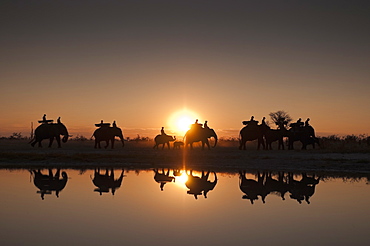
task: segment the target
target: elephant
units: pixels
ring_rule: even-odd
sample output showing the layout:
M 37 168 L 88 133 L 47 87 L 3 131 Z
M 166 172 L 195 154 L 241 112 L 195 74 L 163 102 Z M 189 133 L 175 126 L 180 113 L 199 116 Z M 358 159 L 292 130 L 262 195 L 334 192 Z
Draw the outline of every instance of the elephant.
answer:
M 210 146 L 208 138 L 214 137 L 215 141 L 213 148 L 216 147 L 217 143 L 218 140 L 217 135 L 213 129 L 206 127 L 194 127 L 192 128 L 186 132 L 184 139 L 185 139 L 185 146 L 186 148 L 189 144 L 191 149 L 193 149 L 193 143 L 201 141 L 202 143 L 202 148 L 203 150 L 206 144 L 209 150 Z
M 42 147 L 41 142 L 44 139 L 49 139 L 49 147 L 51 147 L 54 140 L 55 138 L 58 144 L 58 148 L 61 148 L 61 141 L 60 135 L 62 135 L 63 136 L 62 141 L 63 143 L 67 142 L 69 136 L 68 131 L 65 125 L 60 121 L 60 116 L 57 121 L 57 123 L 44 123 L 38 126 L 35 130 L 35 134 L 34 138 L 30 141 L 31 146 L 34 147 L 37 142 L 39 147 Z
M 44 195 L 47 194 L 51 194 L 53 190 L 55 193 L 56 197 L 59 197 L 59 192 L 64 189 L 68 180 L 68 178 L 67 173 L 63 171 L 61 174 L 63 178 L 60 178 L 60 169 L 57 169 L 54 176 L 52 169 L 49 169 L 49 174 L 47 175 L 42 173 L 40 169 L 38 170 L 32 170 L 31 172 L 34 176 L 34 184 L 40 191 L 37 192 L 41 194 L 42 201 L 43 199 L 44 201 Z
M 176 137 L 173 137 L 169 135 L 163 134 L 159 134 L 161 135 L 158 135 L 154 138 L 155 142 L 155 144 L 153 148 L 155 149 L 156 147 L 158 150 L 158 146 L 161 144 L 162 144 L 162 148 L 163 150 L 166 144 L 167 144 L 169 150 L 170 148 L 170 143 L 168 142 L 175 141 L 176 139 Z
M 111 143 L 111 148 L 114 149 L 114 143 L 116 135 L 118 137 L 119 137 L 122 143 L 122 147 L 124 147 L 124 139 L 123 134 L 121 128 L 117 127 L 115 123 L 114 122 L 112 127 L 107 126 L 103 126 L 99 128 L 94 131 L 93 135 L 95 139 L 95 144 L 94 148 L 101 148 L 100 143 L 101 141 L 105 141 L 106 142 L 106 146 L 103 148 L 107 148 L 109 145 L 109 140 Z
M 180 141 L 175 141 L 173 145 L 173 148 L 176 149 L 181 149 L 182 146 L 184 146 L 184 142 Z
M 187 193 L 190 194 L 194 195 L 195 199 L 198 199 L 198 195 L 200 195 L 203 193 L 204 198 L 208 198 L 207 197 L 208 192 L 214 189 L 217 184 L 217 176 L 215 172 L 213 172 L 214 176 L 214 180 L 213 182 L 208 180 L 210 174 L 209 170 L 206 174 L 202 169 L 202 173 L 201 177 L 193 176 L 192 171 L 193 170 L 190 170 L 190 174 L 188 175 L 188 179 L 186 183 L 185 184 L 188 189 Z
M 241 130 L 239 136 L 239 142 L 240 144 L 239 149 L 241 150 L 245 150 L 246 148 L 246 143 L 247 141 L 251 141 L 258 140 L 258 144 L 257 148 L 259 151 L 261 144 L 264 150 L 265 149 L 266 149 L 264 138 L 265 134 L 268 130 L 270 130 L 269 126 L 264 123 L 257 125 L 257 123 L 255 124 L 248 124 L 244 127 Z
M 160 183 L 160 188 L 162 192 L 164 189 L 165 184 L 170 182 L 175 181 L 175 177 L 173 177 L 169 175 L 170 171 L 169 168 L 166 173 L 164 169 L 161 170 L 161 171 L 158 169 L 153 169 L 154 173 L 155 173 L 154 178 L 154 180 L 158 183 Z
M 116 189 L 120 188 L 124 175 L 124 171 L 123 169 L 118 179 L 114 179 L 114 171 L 112 168 L 109 175 L 109 171 L 107 168 L 105 174 L 101 174 L 99 169 L 95 169 L 94 173 L 94 177 L 92 181 L 94 185 L 98 188 L 93 191 L 99 192 L 101 196 L 103 192 L 104 193 L 108 193 L 110 189 L 113 196 L 114 195 L 116 190 Z
M 271 150 L 272 150 L 272 143 L 276 141 L 278 141 L 278 147 L 279 151 L 280 149 L 284 150 L 284 137 L 287 136 L 287 130 L 285 129 L 270 129 L 266 131 L 265 135 L 266 149 Z
M 307 149 L 307 145 L 308 145 L 312 144 L 314 149 L 315 148 L 315 144 L 316 142 L 319 146 L 319 141 L 317 137 L 315 135 L 315 131 L 313 127 L 309 125 L 308 126 L 298 127 L 294 127 L 290 128 L 287 135 L 288 137 L 288 149 L 293 150 L 294 148 L 294 142 L 299 140 L 302 144 L 302 148 L 300 149 L 304 150 Z

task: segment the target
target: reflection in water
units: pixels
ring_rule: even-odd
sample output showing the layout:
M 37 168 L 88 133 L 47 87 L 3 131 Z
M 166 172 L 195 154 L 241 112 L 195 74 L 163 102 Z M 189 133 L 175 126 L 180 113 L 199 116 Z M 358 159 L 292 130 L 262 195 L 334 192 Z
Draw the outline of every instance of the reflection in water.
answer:
M 164 190 L 164 186 L 166 183 L 174 181 L 175 177 L 173 177 L 169 175 L 170 169 L 168 169 L 166 173 L 164 169 L 161 170 L 157 169 L 153 169 L 154 173 L 155 173 L 154 178 L 154 180 L 158 183 L 160 183 L 160 188 L 162 192 Z
M 290 193 L 290 198 L 296 200 L 301 204 L 304 199 L 309 205 L 310 203 L 309 199 L 315 192 L 315 186 L 319 183 L 320 177 L 316 178 L 314 174 L 311 178 L 306 173 L 302 173 L 302 177 L 299 181 L 294 179 L 293 173 L 287 173 L 285 176 L 284 172 L 278 172 L 277 179 L 274 179 L 271 172 L 263 172 L 262 175 L 259 171 L 256 176 L 257 180 L 253 179 L 248 179 L 247 176 L 246 171 L 239 171 L 239 183 L 240 189 L 245 195 L 241 198 L 250 200 L 252 205 L 256 199 L 257 201 L 259 196 L 261 197 L 263 204 L 268 194 L 278 194 L 285 201 L 285 193 L 288 192 Z
M 307 173 L 302 173 L 302 177 L 300 181 L 294 180 L 293 174 L 292 173 L 288 173 L 288 180 L 289 190 L 291 194 L 290 196 L 291 198 L 296 200 L 301 204 L 304 199 L 309 205 L 310 203 L 309 199 L 315 192 L 315 188 L 316 186 L 319 182 L 320 178 L 315 179 L 315 174 L 313 177 L 309 177 L 305 174 Z
M 272 172 L 226 172 L 190 169 L 186 171 L 191 181 L 187 182 L 182 178 L 187 177 L 184 170 L 162 169 L 158 172 L 174 176 L 177 182 L 166 186 L 166 192 L 160 192 L 158 188 L 159 184 L 153 181 L 153 169 L 124 169 L 125 179 L 124 189 L 118 191 L 121 196 L 113 195 L 100 196 L 91 190 L 98 188 L 91 183 L 95 172 L 97 177 L 106 176 L 111 178 L 112 170 L 104 167 L 100 170 L 52 169 L 30 170 L 32 174 L 30 181 L 29 170 L 0 170 L 0 194 L 3 199 L 0 204 L 0 216 L 2 220 L 2 235 L 0 241 L 2 245 L 48 245 L 50 240 L 45 240 L 45 236 L 52 238 L 55 245 L 101 245 L 106 244 L 113 245 L 151 245 L 166 229 L 166 240 L 161 244 L 193 245 L 195 237 L 199 245 L 244 245 L 254 241 L 264 245 L 274 244 L 280 245 L 303 241 L 308 245 L 315 245 L 319 242 L 323 245 L 369 245 L 370 241 L 368 234 L 370 216 L 367 212 L 370 204 L 370 185 L 366 185 L 368 176 L 361 174 L 357 176 L 345 176 L 322 174 L 320 176 L 302 173 Z M 53 180 L 66 180 L 68 172 L 68 187 L 63 189 L 62 195 L 57 199 L 54 194 L 61 190 L 53 187 Z M 192 180 L 194 184 L 210 183 L 214 187 L 206 188 L 190 184 Z M 119 179 L 122 169 L 114 169 L 114 180 Z M 36 189 L 44 192 L 45 200 L 40 200 L 40 194 L 35 194 Z M 258 200 L 241 200 L 242 195 L 251 198 L 257 196 Z M 245 184 L 241 188 L 248 188 L 245 193 L 240 190 L 239 182 Z M 266 204 L 261 201 L 264 193 Z M 208 199 L 201 199 L 205 193 Z
M 261 196 L 263 203 L 265 203 L 265 198 L 269 192 L 267 190 L 265 185 L 264 184 L 265 173 L 264 172 L 261 176 L 259 172 L 258 171 L 257 177 L 257 181 L 253 179 L 248 179 L 246 175 L 246 171 L 240 171 L 239 174 L 239 182 L 240 190 L 246 194 L 241 198 L 245 199 L 249 199 L 250 200 L 252 204 L 254 204 L 254 200 L 258 200 L 258 196 Z
M 114 170 L 110 168 L 110 175 L 109 173 L 109 169 L 107 168 L 104 175 L 100 173 L 100 168 L 96 168 L 94 172 L 94 177 L 92 180 L 93 184 L 98 188 L 94 189 L 95 192 L 99 192 L 101 196 L 103 192 L 104 193 L 108 193 L 111 190 L 112 195 L 114 195 L 116 190 L 117 189 L 121 187 L 121 185 L 124 175 L 124 170 L 122 169 L 121 173 L 118 179 L 115 179 L 114 174 Z
M 62 177 L 60 179 L 60 169 L 57 169 L 54 176 L 52 169 L 49 169 L 49 174 L 43 174 L 39 168 L 37 171 L 32 169 L 31 174 L 33 174 L 34 181 L 34 185 L 40 190 L 36 192 L 41 194 L 42 201 L 43 199 L 44 201 L 44 195 L 47 194 L 52 194 L 52 191 L 56 191 L 55 192 L 56 197 L 59 197 L 59 192 L 63 189 L 64 189 L 68 180 L 67 172 L 63 171 L 62 173 Z
M 289 190 L 289 188 L 285 177 L 284 172 L 278 172 L 277 177 L 277 179 L 274 179 L 272 173 L 270 172 L 268 172 L 266 176 L 265 185 L 267 190 L 271 192 L 269 193 L 276 194 L 282 198 L 282 200 L 285 200 L 285 195 Z
M 213 172 L 214 176 L 214 181 L 212 182 L 208 180 L 210 172 L 209 170 L 206 174 L 202 169 L 202 173 L 201 177 L 195 176 L 192 174 L 193 170 L 190 170 L 190 174 L 188 175 L 188 179 L 185 184 L 188 189 L 190 190 L 186 193 L 194 195 L 195 199 L 199 199 L 198 198 L 197 196 L 202 194 L 202 191 L 205 198 L 207 198 L 207 193 L 215 188 L 215 187 L 217 183 L 217 176 L 215 172 Z

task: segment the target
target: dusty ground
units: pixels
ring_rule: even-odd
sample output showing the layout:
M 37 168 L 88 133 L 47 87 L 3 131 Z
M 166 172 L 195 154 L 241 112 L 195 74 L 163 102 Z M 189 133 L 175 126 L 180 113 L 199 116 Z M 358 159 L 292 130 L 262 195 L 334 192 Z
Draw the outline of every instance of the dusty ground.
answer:
M 235 144 L 221 144 L 212 150 L 201 150 L 199 146 L 192 150 L 172 150 L 164 149 L 154 150 L 152 141 L 142 143 L 128 142 L 123 149 L 117 141 L 114 149 L 94 149 L 91 141 L 82 142 L 70 141 L 63 145 L 60 149 L 56 148 L 56 142 L 52 148 L 47 148 L 47 141 L 42 148 L 33 148 L 24 140 L 0 140 L 0 168 L 58 167 L 69 168 L 90 168 L 108 166 L 121 168 L 138 168 L 143 169 L 159 167 L 168 168 L 176 168 L 211 169 L 216 171 L 259 170 L 269 171 L 318 172 L 370 176 L 370 152 L 343 153 L 321 149 L 295 150 L 274 150 L 270 151 L 262 150 L 256 150 L 251 144 L 249 149 L 243 151 L 239 150 Z

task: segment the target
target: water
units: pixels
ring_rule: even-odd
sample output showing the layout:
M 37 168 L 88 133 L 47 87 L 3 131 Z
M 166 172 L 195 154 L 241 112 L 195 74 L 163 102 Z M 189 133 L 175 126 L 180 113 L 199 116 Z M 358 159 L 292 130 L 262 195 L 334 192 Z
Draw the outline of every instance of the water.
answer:
M 207 199 L 203 192 L 195 191 L 195 185 L 190 192 L 200 195 L 189 194 L 182 176 L 176 177 L 174 182 L 165 183 L 161 192 L 161 184 L 154 180 L 154 170 L 125 170 L 121 184 L 115 183 L 116 188 L 113 196 L 111 188 L 94 186 L 94 170 L 60 170 L 60 179 L 63 171 L 69 176 L 63 189 L 63 182 L 59 182 L 60 191 L 57 198 L 56 191 L 41 192 L 34 184 L 35 173 L 19 170 L 0 170 L 0 193 L 1 197 L 0 210 L 0 245 L 159 245 L 346 245 L 370 245 L 370 237 L 368 233 L 370 222 L 370 186 L 364 178 L 360 179 L 324 178 L 315 185 L 312 179 L 304 184 L 291 181 L 295 188 L 284 194 L 285 201 L 276 191 L 266 195 L 264 204 L 260 195 L 257 200 L 244 199 L 253 197 L 253 191 L 262 187 L 252 181 L 246 187 L 249 193 L 242 192 L 239 185 L 239 173 L 217 173 L 217 184 L 212 171 L 209 175 L 208 189 L 214 187 L 207 192 Z M 115 169 L 114 179 L 119 179 L 122 170 Z M 308 194 L 305 199 L 296 194 L 303 190 Z M 256 174 L 247 173 L 246 178 L 256 180 Z M 302 175 L 293 175 L 294 180 L 301 181 Z M 193 176 L 201 176 L 200 172 L 193 171 Z M 49 171 L 45 169 L 40 172 L 47 175 Z M 57 169 L 51 169 L 54 176 Z M 168 176 L 173 176 L 172 169 Z M 277 173 L 272 178 L 277 179 Z M 45 179 L 41 184 L 46 185 Z

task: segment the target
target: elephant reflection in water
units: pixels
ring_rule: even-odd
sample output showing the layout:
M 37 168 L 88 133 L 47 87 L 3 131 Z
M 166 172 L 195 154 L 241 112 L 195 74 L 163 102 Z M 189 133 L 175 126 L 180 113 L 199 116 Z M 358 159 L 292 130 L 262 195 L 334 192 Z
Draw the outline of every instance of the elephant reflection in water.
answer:
M 266 173 L 260 174 L 260 172 L 257 173 L 257 180 L 252 179 L 248 179 L 246 175 L 246 171 L 240 171 L 239 174 L 239 182 L 240 190 L 246 194 L 241 197 L 244 199 L 249 199 L 252 205 L 256 199 L 257 200 L 258 200 L 258 196 L 260 196 L 262 200 L 263 203 L 265 203 L 265 199 L 269 192 L 264 184 L 264 180 L 266 175 Z
M 185 184 L 188 189 L 187 193 L 190 194 L 194 195 L 195 199 L 198 199 L 198 195 L 202 195 L 203 192 L 204 197 L 207 198 L 207 193 L 215 188 L 215 187 L 217 183 L 217 176 L 215 172 L 213 172 L 214 176 L 214 180 L 213 182 L 208 180 L 209 178 L 210 172 L 209 170 L 206 174 L 202 169 L 202 172 L 201 177 L 195 176 L 193 175 L 192 170 L 190 170 L 190 174 L 188 174 L 187 173 L 188 179 Z
M 175 179 L 176 178 L 169 175 L 170 170 L 168 168 L 167 172 L 162 168 L 161 170 L 157 169 L 153 169 L 154 173 L 155 173 L 154 178 L 154 180 L 158 183 L 160 183 L 160 188 L 162 192 L 164 189 L 164 185 L 167 183 L 171 182 L 175 180 Z
M 267 172 L 266 175 L 265 186 L 267 190 L 271 193 L 279 195 L 282 199 L 283 200 L 285 200 L 285 195 L 289 190 L 289 186 L 286 180 L 284 172 L 278 172 L 278 176 L 277 179 L 274 179 L 271 172 Z
M 114 174 L 114 170 L 110 168 L 110 175 L 109 173 L 109 169 L 107 168 L 105 172 L 105 174 L 101 174 L 99 168 L 96 168 L 94 172 L 94 177 L 92 180 L 93 184 L 97 187 L 94 191 L 99 192 L 101 196 L 103 192 L 104 193 L 108 193 L 111 190 L 112 195 L 114 195 L 116 190 L 117 189 L 121 187 L 121 185 L 124 175 L 124 170 L 122 170 L 120 175 L 118 179 L 115 179 Z
M 279 172 L 277 179 L 274 179 L 271 172 L 263 172 L 262 175 L 258 172 L 257 176 L 257 180 L 251 179 L 247 179 L 245 170 L 239 172 L 240 187 L 241 191 L 246 194 L 241 198 L 250 200 L 253 205 L 255 200 L 257 200 L 260 195 L 264 204 L 265 200 L 268 194 L 278 194 L 285 201 L 285 195 L 288 191 L 290 194 L 290 198 L 296 200 L 301 204 L 304 199 L 309 205 L 310 203 L 309 199 L 315 192 L 315 186 L 319 183 L 320 177 L 316 178 L 314 174 L 311 178 L 306 173 L 302 173 L 302 177 L 300 181 L 294 179 L 293 173 L 289 173 L 285 176 L 284 172 Z
M 45 194 L 52 194 L 52 191 L 56 191 L 55 192 L 56 197 L 60 197 L 59 196 L 60 191 L 64 189 L 68 180 L 67 172 L 63 171 L 60 178 L 60 169 L 57 169 L 54 176 L 52 169 L 49 169 L 49 174 L 43 174 L 40 169 L 36 170 L 32 170 L 30 174 L 33 174 L 34 181 L 34 185 L 40 190 L 36 192 L 41 194 L 42 201 L 44 198 Z
M 304 199 L 308 204 L 310 204 L 310 200 L 309 202 L 310 197 L 312 197 L 315 192 L 315 188 L 318 183 L 319 183 L 320 177 L 316 178 L 314 174 L 312 177 L 308 177 L 306 173 L 302 173 L 302 177 L 300 181 L 294 180 L 294 178 L 293 173 L 288 173 L 288 182 L 289 188 L 290 194 L 291 192 L 290 198 L 296 200 L 301 204 Z

